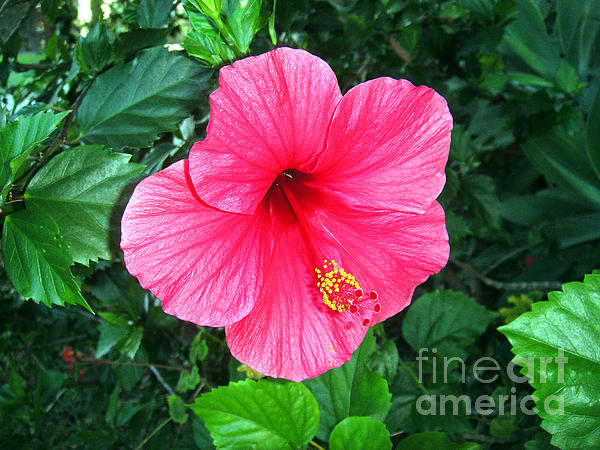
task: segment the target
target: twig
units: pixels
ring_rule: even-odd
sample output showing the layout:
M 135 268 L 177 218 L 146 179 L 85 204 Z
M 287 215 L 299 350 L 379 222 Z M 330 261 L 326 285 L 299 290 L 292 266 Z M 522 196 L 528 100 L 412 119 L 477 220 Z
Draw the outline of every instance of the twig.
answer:
M 0 17 L 4 11 L 10 0 L 5 0 L 2 5 L 1 7 L 0 5 Z
M 194 393 L 192 395 L 189 401 L 187 402 L 189 403 L 193 402 L 202 390 L 202 389 L 207 386 L 202 382 L 201 382 Z
M 356 80 L 360 81 L 361 75 L 367 68 L 370 63 L 371 59 L 371 55 L 367 55 L 365 59 L 359 68 L 355 73 L 353 77 L 345 84 L 341 92 L 345 92 L 351 87 L 353 80 Z
M 22 72 L 30 70 L 44 70 L 56 68 L 60 66 L 60 64 L 49 63 L 29 64 L 20 63 L 16 62 L 13 67 L 16 72 Z
M 56 150 L 58 146 L 64 144 L 68 133 L 68 130 L 81 103 L 84 97 L 94 82 L 98 74 L 96 74 L 92 80 L 88 84 L 79 95 L 75 101 L 70 107 L 71 111 L 66 118 L 59 134 L 53 142 L 45 153 L 44 160 L 47 160 Z
M 75 336 L 63 338 L 55 340 L 49 343 L 33 346 L 28 349 L 29 350 L 39 349 L 49 347 L 55 346 L 57 344 L 75 341 L 78 340 L 85 338 L 88 335 L 83 334 Z
M 510 259 L 529 248 L 529 246 L 523 246 L 519 248 L 518 248 L 511 252 L 504 255 L 500 258 L 493 264 L 484 271 L 481 274 L 486 275 L 502 264 L 506 261 Z
M 411 63 L 411 58 L 409 54 L 408 53 L 397 40 L 394 36 L 390 36 L 389 39 L 390 46 L 391 46 L 393 50 L 400 59 L 406 63 L 409 64 Z
M 170 417 L 164 421 L 160 424 L 136 447 L 136 450 L 139 450 L 159 431 L 172 420 Z
M 175 395 L 175 393 L 171 387 L 166 383 L 156 368 L 152 365 L 150 365 L 149 368 L 150 370 L 155 376 L 161 385 L 167 390 L 170 395 Z
M 125 361 L 115 361 L 102 359 L 98 359 L 93 357 L 86 356 L 82 358 L 81 362 L 90 363 L 102 364 L 115 365 L 121 365 L 143 367 L 152 368 L 152 367 L 164 369 L 169 370 L 174 370 L 182 372 L 187 370 L 182 367 L 172 366 L 160 364 L 155 364 L 141 363 Z
M 512 290 L 516 291 L 523 290 L 536 290 L 534 289 L 547 290 L 560 289 L 563 284 L 559 282 L 549 281 L 513 282 L 503 282 L 492 279 L 480 273 L 470 266 L 450 256 L 449 261 L 472 275 L 486 285 L 499 290 Z

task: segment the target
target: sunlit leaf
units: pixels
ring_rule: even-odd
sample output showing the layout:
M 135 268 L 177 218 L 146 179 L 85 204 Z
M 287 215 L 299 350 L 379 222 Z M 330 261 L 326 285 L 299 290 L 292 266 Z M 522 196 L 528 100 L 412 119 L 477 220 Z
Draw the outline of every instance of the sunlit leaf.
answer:
M 594 448 L 600 440 L 600 353 L 596 344 L 600 341 L 600 275 L 587 275 L 584 282 L 564 283 L 562 292 L 552 292 L 548 295 L 549 301 L 533 303 L 531 311 L 499 329 L 508 339 L 512 345 L 516 363 L 522 366 L 522 373 L 530 378 L 529 382 L 535 389 L 534 397 L 538 414 L 543 418 L 542 427 L 553 435 L 552 443 L 561 448 Z

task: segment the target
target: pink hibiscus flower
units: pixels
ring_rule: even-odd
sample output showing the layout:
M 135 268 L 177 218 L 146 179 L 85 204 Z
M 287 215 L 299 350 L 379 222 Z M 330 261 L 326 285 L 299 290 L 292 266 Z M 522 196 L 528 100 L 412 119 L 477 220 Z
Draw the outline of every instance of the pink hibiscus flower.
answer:
M 409 81 L 381 78 L 359 84 L 342 96 L 334 73 L 324 61 L 302 50 L 281 48 L 239 61 L 220 70 L 219 88 L 210 96 L 211 116 L 206 139 L 193 145 L 188 160 L 180 161 L 142 181 L 137 187 L 122 218 L 122 243 L 127 269 L 162 301 L 164 312 L 203 326 L 225 327 L 228 345 L 235 358 L 263 374 L 297 381 L 316 376 L 349 360 L 370 326 L 407 307 L 415 287 L 446 264 L 449 251 L 443 208 L 435 201 L 445 182 L 444 168 L 448 157 L 452 119 L 444 99 L 430 88 L 413 86 Z

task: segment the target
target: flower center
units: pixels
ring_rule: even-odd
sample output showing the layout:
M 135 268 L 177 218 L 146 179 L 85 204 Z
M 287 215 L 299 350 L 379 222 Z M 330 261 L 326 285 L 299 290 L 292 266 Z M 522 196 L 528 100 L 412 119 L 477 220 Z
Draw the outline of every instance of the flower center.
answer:
M 373 290 L 365 297 L 364 291 L 360 286 L 353 275 L 347 272 L 336 263 L 336 261 L 324 259 L 323 264 L 319 267 L 315 268 L 317 282 L 317 286 L 322 295 L 323 301 L 328 307 L 335 311 L 342 312 L 358 313 L 362 308 L 368 305 L 373 307 L 373 312 L 378 312 L 382 309 L 379 303 L 371 304 L 378 298 L 378 294 Z M 366 318 L 362 321 L 364 326 L 368 326 L 371 320 Z

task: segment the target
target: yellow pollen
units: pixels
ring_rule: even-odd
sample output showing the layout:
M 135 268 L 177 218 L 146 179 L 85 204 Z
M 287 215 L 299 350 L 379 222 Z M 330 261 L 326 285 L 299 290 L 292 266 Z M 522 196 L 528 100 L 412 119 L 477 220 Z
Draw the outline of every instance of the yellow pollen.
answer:
M 317 282 L 317 286 L 322 294 L 323 302 L 330 308 L 339 312 L 348 311 L 352 302 L 356 299 L 355 292 L 361 289 L 354 276 L 346 272 L 343 268 L 338 268 L 337 261 L 324 259 L 322 267 L 323 271 L 319 268 L 315 268 Z

